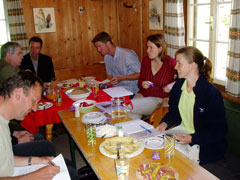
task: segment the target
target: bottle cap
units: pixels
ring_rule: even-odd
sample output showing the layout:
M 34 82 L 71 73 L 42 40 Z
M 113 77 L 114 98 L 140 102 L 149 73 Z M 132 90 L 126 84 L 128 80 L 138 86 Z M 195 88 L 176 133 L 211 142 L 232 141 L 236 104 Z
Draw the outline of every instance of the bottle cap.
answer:
M 122 126 L 118 126 L 117 128 L 118 130 L 122 129 Z

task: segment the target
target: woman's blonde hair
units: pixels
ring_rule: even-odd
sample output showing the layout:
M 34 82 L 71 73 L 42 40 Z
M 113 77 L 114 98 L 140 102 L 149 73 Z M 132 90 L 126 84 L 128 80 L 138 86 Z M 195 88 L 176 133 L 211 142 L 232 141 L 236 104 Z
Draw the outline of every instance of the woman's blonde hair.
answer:
M 176 59 L 177 54 L 183 54 L 186 59 L 190 65 L 193 62 L 195 62 L 198 66 L 199 73 L 203 73 L 207 80 L 210 81 L 212 81 L 211 80 L 212 62 L 207 58 L 203 55 L 201 51 L 195 47 L 191 46 L 190 46 L 179 49 L 176 53 L 175 56 Z

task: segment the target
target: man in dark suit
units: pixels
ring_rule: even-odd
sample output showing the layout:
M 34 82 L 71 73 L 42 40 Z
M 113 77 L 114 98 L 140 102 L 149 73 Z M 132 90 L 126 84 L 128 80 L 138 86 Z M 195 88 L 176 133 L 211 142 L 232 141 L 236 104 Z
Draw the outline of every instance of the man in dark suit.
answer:
M 21 69 L 30 70 L 36 74 L 42 81 L 47 82 L 51 82 L 51 79 L 55 78 L 54 68 L 53 65 L 51 57 L 45 55 L 40 53 L 42 46 L 43 43 L 41 38 L 34 36 L 29 41 L 29 53 L 25 55 L 21 63 L 20 67 Z

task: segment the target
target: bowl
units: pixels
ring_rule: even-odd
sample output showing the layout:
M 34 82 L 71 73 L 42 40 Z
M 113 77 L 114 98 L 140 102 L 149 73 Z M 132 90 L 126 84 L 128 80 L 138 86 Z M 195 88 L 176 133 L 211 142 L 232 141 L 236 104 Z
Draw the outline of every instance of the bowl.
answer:
M 81 107 L 80 108 L 80 113 L 87 113 L 92 111 L 96 104 L 96 101 L 92 100 L 79 100 L 73 103 L 73 106 L 77 105 Z M 85 107 L 80 106 L 80 105 L 80 104 L 84 102 L 88 104 L 92 104 L 92 105 Z
M 68 90 L 64 93 L 66 93 L 68 97 L 74 101 L 76 101 L 80 100 L 85 99 L 90 95 L 91 91 L 89 89 L 85 89 L 88 91 L 85 93 L 75 94 L 71 94 L 71 92 L 75 89 L 73 88 Z

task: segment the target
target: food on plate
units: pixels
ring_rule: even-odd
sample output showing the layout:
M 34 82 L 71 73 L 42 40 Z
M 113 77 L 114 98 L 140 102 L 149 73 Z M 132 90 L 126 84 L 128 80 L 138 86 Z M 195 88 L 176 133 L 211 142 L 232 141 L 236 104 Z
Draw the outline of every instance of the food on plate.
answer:
M 94 105 L 93 103 L 81 102 L 79 105 L 79 107 L 86 107 Z
M 75 95 L 84 94 L 89 92 L 87 89 L 83 88 L 74 88 L 71 93 L 68 94 L 71 95 Z
M 140 165 L 140 166 L 136 173 L 136 176 L 138 180 L 176 180 L 178 179 L 178 175 L 176 171 L 172 167 L 168 167 L 167 165 L 160 163 L 150 163 L 148 164 L 144 164 Z
M 43 109 L 45 107 L 45 103 L 41 102 L 39 102 L 38 105 L 38 109 Z
M 135 142 L 133 137 L 116 137 L 112 138 L 106 139 L 104 145 L 102 147 L 103 151 L 107 154 L 111 156 L 113 155 L 117 155 L 117 152 L 116 148 L 117 144 L 121 144 L 121 148 L 119 152 L 120 156 L 123 155 L 130 155 L 138 151 L 141 147 L 141 142 L 139 141 Z
M 96 133 L 98 137 L 102 137 L 103 136 L 107 137 L 115 135 L 117 131 L 117 128 L 114 126 L 107 124 L 105 124 L 105 125 L 97 127 L 97 129 Z
M 62 87 L 65 88 L 71 87 L 73 84 L 64 83 L 63 85 L 62 83 Z

